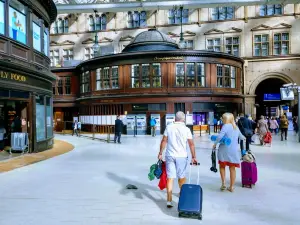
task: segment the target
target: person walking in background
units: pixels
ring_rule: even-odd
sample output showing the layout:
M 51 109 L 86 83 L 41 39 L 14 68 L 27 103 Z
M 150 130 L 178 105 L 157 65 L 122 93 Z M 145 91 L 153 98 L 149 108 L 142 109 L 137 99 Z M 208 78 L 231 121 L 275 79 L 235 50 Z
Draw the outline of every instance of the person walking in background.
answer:
M 156 123 L 157 123 L 154 117 L 151 117 L 150 123 L 151 131 L 153 137 L 156 136 Z
M 266 134 L 268 131 L 268 126 L 267 122 L 264 117 L 265 116 L 261 116 L 257 123 L 257 131 L 260 137 L 260 142 L 262 146 L 264 143 L 264 138 Z
M 0 120 L 0 151 L 3 151 L 4 149 L 4 144 L 5 146 L 4 141 L 4 140 L 6 132 L 6 129 L 4 127 L 4 121 L 2 120 Z
M 222 117 L 221 117 L 218 122 L 219 128 L 221 131 L 223 124 Z
M 214 129 L 214 133 L 217 133 L 218 131 L 218 121 L 215 117 L 213 120 Z
M 298 122 L 298 117 L 294 116 L 296 117 L 293 117 L 293 127 L 295 132 L 295 136 L 297 134 L 299 129 Z
M 237 123 L 238 127 L 240 131 L 246 138 L 246 151 L 248 151 L 250 150 L 249 146 L 251 142 L 251 138 L 253 134 L 252 123 L 249 119 L 245 117 L 243 113 L 240 113 L 240 118 Z M 241 150 L 245 150 L 243 148 L 244 142 L 243 144 L 243 140 L 240 140 L 240 144 Z
M 227 189 L 228 191 L 233 192 L 236 178 L 236 168 L 240 168 L 240 150 L 239 152 L 240 147 L 238 144 L 238 138 L 245 144 L 241 149 L 245 149 L 245 145 L 246 139 L 242 134 L 236 125 L 233 114 L 229 113 L 225 113 L 222 117 L 223 121 L 223 126 L 212 148 L 215 149 L 220 140 L 224 137 L 231 139 L 231 144 L 229 145 L 220 144 L 218 152 L 218 156 L 220 172 L 221 180 L 222 184 L 221 185 L 221 191 L 227 190 L 226 189 L 225 167 L 229 165 L 230 175 L 230 185 Z
M 76 136 L 78 136 L 78 125 L 77 120 L 75 120 L 72 125 L 72 136 L 73 136 L 75 132 Z
M 81 130 L 81 123 L 82 122 L 78 121 L 77 126 L 78 135 L 80 138 Z
M 273 133 L 277 134 L 277 130 L 279 127 L 279 126 L 275 118 L 276 117 L 272 117 L 270 121 L 270 129 L 271 133 L 275 132 Z
M 175 114 L 175 123 L 168 125 L 164 132 L 164 134 L 160 146 L 160 150 L 158 155 L 158 159 L 162 161 L 162 153 L 166 147 L 165 161 L 166 159 L 167 183 L 167 207 L 169 208 L 173 207 L 172 200 L 172 195 L 173 185 L 174 179 L 178 178 L 178 182 L 180 190 L 186 179 L 186 170 L 188 161 L 187 146 L 188 143 L 191 152 L 192 158 L 192 164 L 197 163 L 193 138 L 192 134 L 190 130 L 185 124 L 185 114 L 180 111 Z
M 120 115 L 118 115 L 116 120 L 115 121 L 115 130 L 114 143 L 119 142 L 117 143 L 121 144 L 121 140 L 120 142 L 121 137 L 121 133 L 124 125 L 121 119 L 120 120 Z
M 283 135 L 285 136 L 285 140 L 287 140 L 287 134 L 289 123 L 287 118 L 284 114 L 283 116 L 282 114 L 280 122 L 281 136 L 281 141 L 283 141 Z

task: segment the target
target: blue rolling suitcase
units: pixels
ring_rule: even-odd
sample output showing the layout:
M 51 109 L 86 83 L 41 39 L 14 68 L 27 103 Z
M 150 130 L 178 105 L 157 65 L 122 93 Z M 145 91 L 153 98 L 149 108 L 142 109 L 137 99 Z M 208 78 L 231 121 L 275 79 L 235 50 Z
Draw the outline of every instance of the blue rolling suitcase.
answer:
M 198 174 L 197 185 L 195 184 L 190 184 L 191 169 L 192 165 L 190 165 L 189 182 L 189 184 L 184 184 L 181 189 L 178 206 L 179 217 L 182 217 L 197 218 L 202 221 L 202 212 L 203 192 L 201 187 L 199 184 L 199 177 L 200 163 L 194 166 L 198 166 Z

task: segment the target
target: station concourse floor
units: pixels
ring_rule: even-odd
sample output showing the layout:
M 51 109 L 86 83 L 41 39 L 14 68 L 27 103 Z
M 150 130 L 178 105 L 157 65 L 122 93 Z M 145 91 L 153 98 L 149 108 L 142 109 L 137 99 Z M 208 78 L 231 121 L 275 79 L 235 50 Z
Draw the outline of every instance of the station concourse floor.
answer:
M 107 143 L 82 137 L 55 135 L 56 139 L 69 142 L 75 146 L 74 150 L 65 154 L 37 163 L 8 172 L 0 174 L 0 225 L 104 225 L 108 224 L 131 225 L 178 225 L 202 224 L 209 225 L 232 225 L 236 224 L 251 225 L 300 225 L 300 143 L 296 143 L 296 138 L 291 131 L 288 140 L 281 142 L 278 135 L 274 137 L 272 147 L 251 146 L 251 150 L 255 153 L 258 167 L 258 182 L 253 189 L 241 188 L 240 168 L 237 172 L 237 181 L 236 188 L 234 193 L 219 191 L 220 185 L 219 175 L 210 171 L 211 162 L 210 157 L 212 143 L 206 135 L 199 138 L 199 134 L 195 134 L 196 151 L 198 160 L 201 164 L 200 169 L 200 183 L 203 189 L 203 221 L 178 217 L 177 209 L 178 195 L 178 186 L 176 183 L 173 200 L 175 204 L 171 210 L 166 208 L 166 193 L 157 189 L 158 180 L 149 181 L 147 176 L 151 165 L 156 163 L 161 136 L 154 137 L 148 136 L 122 136 L 122 144 Z M 126 184 L 135 184 L 139 190 L 126 190 Z M 193 168 L 192 181 L 196 182 L 197 169 Z

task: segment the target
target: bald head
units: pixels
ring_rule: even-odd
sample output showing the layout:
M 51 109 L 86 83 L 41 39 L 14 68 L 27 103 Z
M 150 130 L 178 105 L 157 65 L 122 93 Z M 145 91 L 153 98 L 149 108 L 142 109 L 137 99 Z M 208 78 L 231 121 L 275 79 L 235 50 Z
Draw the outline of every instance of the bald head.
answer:
M 182 111 L 178 111 L 175 116 L 175 121 L 182 122 L 186 121 L 185 120 L 185 115 Z

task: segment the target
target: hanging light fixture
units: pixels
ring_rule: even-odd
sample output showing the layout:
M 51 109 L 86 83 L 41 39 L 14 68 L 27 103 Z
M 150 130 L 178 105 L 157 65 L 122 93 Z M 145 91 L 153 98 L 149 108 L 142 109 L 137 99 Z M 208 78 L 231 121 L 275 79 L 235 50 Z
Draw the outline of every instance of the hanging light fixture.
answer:
M 95 38 L 94 45 L 93 44 L 94 57 L 98 55 L 99 55 L 99 51 L 100 47 L 98 40 L 98 36 L 96 28 L 95 30 L 96 30 L 95 34 Z M 94 10 L 95 16 L 95 20 L 96 18 L 96 16 L 97 10 Z M 95 27 L 95 24 L 94 25 Z
M 181 49 L 185 49 L 186 47 L 186 43 L 183 37 L 183 30 L 182 26 L 183 16 L 183 5 L 180 6 L 181 20 L 181 30 L 180 37 L 179 46 Z

